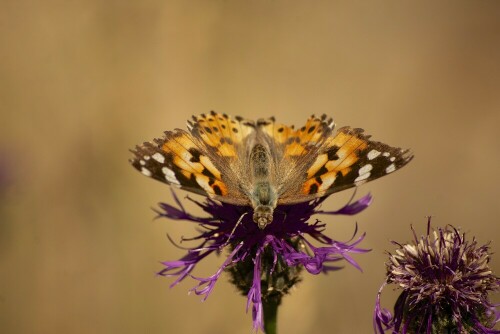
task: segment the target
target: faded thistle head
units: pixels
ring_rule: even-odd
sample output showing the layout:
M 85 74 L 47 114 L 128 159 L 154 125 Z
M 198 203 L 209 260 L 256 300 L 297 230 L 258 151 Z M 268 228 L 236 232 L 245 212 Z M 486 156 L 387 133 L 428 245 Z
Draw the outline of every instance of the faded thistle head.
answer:
M 387 270 L 387 278 L 378 293 L 374 315 L 374 327 L 377 334 L 385 332 L 407 334 L 421 333 L 434 334 L 448 333 L 459 334 L 472 333 L 481 334 L 500 333 L 492 328 L 500 317 L 496 307 L 489 301 L 488 294 L 493 291 L 498 291 L 500 281 L 492 272 L 489 266 L 490 255 L 488 244 L 480 246 L 474 238 L 468 241 L 464 233 L 451 225 L 441 228 L 431 230 L 429 217 L 427 234 L 418 238 L 412 227 L 414 241 L 404 244 L 392 242 L 398 247 L 394 253 L 389 253 L 389 260 L 386 264 Z M 394 315 L 381 307 L 380 300 L 382 289 L 389 284 L 395 284 L 401 291 L 394 307 Z

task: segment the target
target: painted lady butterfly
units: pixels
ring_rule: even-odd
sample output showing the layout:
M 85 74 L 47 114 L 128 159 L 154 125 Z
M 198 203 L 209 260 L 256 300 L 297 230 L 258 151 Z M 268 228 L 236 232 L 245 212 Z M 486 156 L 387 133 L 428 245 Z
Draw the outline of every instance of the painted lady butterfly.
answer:
M 383 143 L 369 140 L 370 136 L 363 134 L 363 129 L 342 127 L 334 135 L 333 130 L 335 125 L 332 119 L 324 115 L 319 118 L 311 116 L 303 127 L 299 129 L 276 123 L 274 117 L 252 121 L 213 112 L 193 117 L 193 122 L 188 121 L 189 132 L 182 130 L 166 131 L 164 138 L 144 143 L 132 151 L 136 156 L 130 161 L 134 167 L 145 175 L 171 185 L 227 203 L 244 206 L 253 206 L 253 219 L 261 229 L 272 222 L 275 206 L 304 202 L 362 184 L 398 170 L 409 162 L 413 157 L 408 150 L 391 147 Z

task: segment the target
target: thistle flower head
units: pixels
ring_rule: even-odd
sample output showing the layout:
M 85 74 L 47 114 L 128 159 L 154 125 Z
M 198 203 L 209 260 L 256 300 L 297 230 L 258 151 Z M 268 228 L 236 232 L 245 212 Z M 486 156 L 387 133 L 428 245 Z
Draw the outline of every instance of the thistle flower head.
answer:
M 314 200 L 310 202 L 277 207 L 274 212 L 273 221 L 262 229 L 253 221 L 251 208 L 222 203 L 207 199 L 204 203 L 193 201 L 207 213 L 208 217 L 197 217 L 187 212 L 174 194 L 177 206 L 161 203 L 158 212 L 159 216 L 179 220 L 184 220 L 198 225 L 199 234 L 187 240 L 198 242 L 198 246 L 187 249 L 187 254 L 179 260 L 162 262 L 165 267 L 158 275 L 176 277 L 171 286 L 175 286 L 189 275 L 199 283 L 190 290 L 206 299 L 213 290 L 218 279 L 224 271 L 229 273 L 232 281 L 243 294 L 247 296 L 247 310 L 252 309 L 254 330 L 263 329 L 263 300 L 271 299 L 279 304 L 283 295 L 287 293 L 293 285 L 300 281 L 299 274 L 303 268 L 312 275 L 342 269 L 336 263 L 343 260 L 360 269 L 350 254 L 368 252 L 357 245 L 363 240 L 364 235 L 348 242 L 335 241 L 323 234 L 326 225 L 318 220 L 310 221 L 313 214 L 336 214 L 353 215 L 365 209 L 371 202 L 370 194 L 353 203 L 349 204 L 337 211 L 328 212 L 319 210 L 318 206 L 323 202 L 324 198 Z M 204 278 L 195 276 L 192 273 L 198 263 L 212 253 L 219 253 L 227 247 L 229 254 L 213 275 Z
M 500 333 L 492 328 L 497 321 L 499 313 L 488 298 L 488 292 L 499 290 L 500 279 L 493 275 L 489 265 L 490 254 L 488 245 L 479 246 L 476 240 L 467 241 L 464 234 L 452 226 L 430 231 L 430 217 L 427 234 L 418 238 L 413 228 L 414 241 L 406 244 L 392 242 L 399 247 L 394 254 L 389 253 L 389 260 L 386 264 L 388 277 L 378 293 L 374 315 L 374 326 L 377 333 L 383 333 L 389 329 L 393 333 L 461 333 Z M 396 284 L 402 291 L 394 307 L 394 316 L 387 310 L 381 308 L 380 297 L 382 289 L 386 284 Z

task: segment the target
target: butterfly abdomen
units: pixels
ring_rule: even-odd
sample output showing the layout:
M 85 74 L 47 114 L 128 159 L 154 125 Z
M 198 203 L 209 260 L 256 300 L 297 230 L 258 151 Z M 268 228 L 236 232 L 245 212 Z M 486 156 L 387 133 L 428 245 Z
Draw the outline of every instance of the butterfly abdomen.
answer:
M 271 183 L 271 156 L 269 150 L 261 144 L 257 144 L 253 146 L 250 155 L 250 166 L 249 166 L 252 177 L 253 190 L 252 191 L 252 201 L 254 206 L 261 205 L 269 205 L 273 207 L 276 205 L 277 195 L 275 190 Z

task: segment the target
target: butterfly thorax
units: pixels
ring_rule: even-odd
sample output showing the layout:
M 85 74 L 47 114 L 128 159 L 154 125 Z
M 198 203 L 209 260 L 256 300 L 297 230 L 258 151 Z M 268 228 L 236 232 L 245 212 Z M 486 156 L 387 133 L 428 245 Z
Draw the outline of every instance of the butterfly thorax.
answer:
M 271 156 L 269 150 L 263 145 L 258 143 L 253 146 L 250 155 L 250 169 L 253 188 L 250 197 L 254 210 L 253 219 L 256 224 L 262 229 L 272 222 L 273 218 L 273 211 L 276 206 L 278 197 L 276 190 L 272 184 L 271 163 Z

